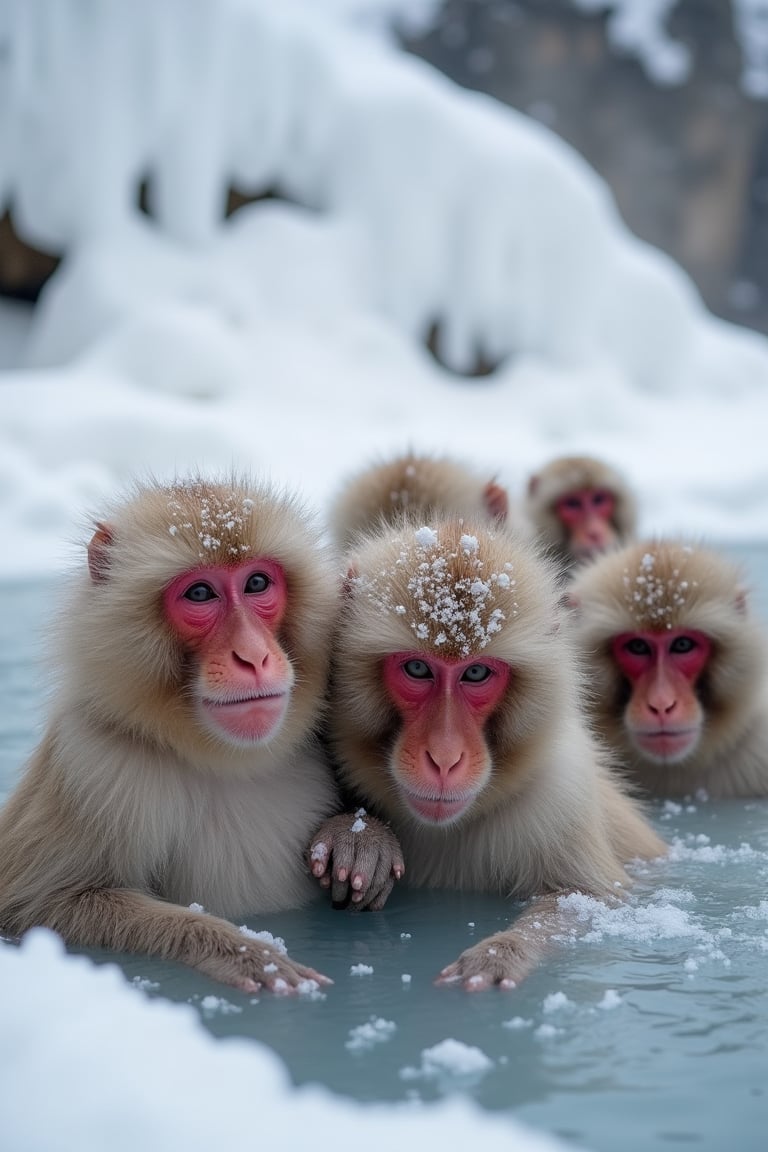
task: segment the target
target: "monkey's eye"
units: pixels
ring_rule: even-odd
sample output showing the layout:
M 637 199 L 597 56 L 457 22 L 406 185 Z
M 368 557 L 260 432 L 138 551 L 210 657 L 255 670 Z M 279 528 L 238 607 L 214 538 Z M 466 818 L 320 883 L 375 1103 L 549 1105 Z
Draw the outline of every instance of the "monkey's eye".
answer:
M 403 669 L 408 676 L 414 679 L 423 680 L 432 679 L 432 673 L 428 664 L 424 661 L 417 659 L 411 659 L 403 664 Z
M 625 650 L 632 655 L 639 656 L 646 656 L 651 655 L 651 648 L 648 642 L 638 637 L 636 637 L 627 641 L 624 646 Z
M 462 681 L 476 684 L 486 681 L 492 674 L 492 670 L 485 664 L 479 663 L 468 666 L 465 670 L 461 678 Z
M 678 654 L 688 653 L 697 647 L 696 641 L 688 636 L 677 636 L 670 645 L 670 652 Z
M 194 603 L 203 603 L 213 599 L 217 599 L 217 595 L 211 586 L 204 582 L 199 582 L 190 586 L 184 593 L 184 597 Z
M 592 497 L 592 502 L 593 506 L 598 507 L 605 505 L 610 499 L 609 493 L 605 491 L 596 491 Z
M 249 576 L 244 588 L 245 594 L 257 594 L 262 593 L 267 590 L 271 583 L 270 577 L 265 572 L 255 572 Z
M 582 502 L 580 498 L 576 496 L 564 496 L 560 502 L 561 506 L 569 510 L 580 510 Z

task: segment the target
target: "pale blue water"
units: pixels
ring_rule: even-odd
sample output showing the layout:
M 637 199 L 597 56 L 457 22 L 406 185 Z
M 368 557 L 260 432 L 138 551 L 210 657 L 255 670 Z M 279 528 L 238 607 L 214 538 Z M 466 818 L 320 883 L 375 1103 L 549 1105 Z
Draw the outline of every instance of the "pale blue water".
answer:
M 470 943 L 506 924 L 515 908 L 488 896 L 398 890 L 383 913 L 357 915 L 331 910 L 321 898 L 313 908 L 249 923 L 284 937 L 292 955 L 333 977 L 335 984 L 320 1000 L 241 996 L 177 966 L 135 957 L 120 958 L 127 976 L 153 982 L 148 994 L 196 1004 L 212 1034 L 249 1036 L 266 1042 L 283 1057 L 296 1083 L 316 1082 L 359 1100 L 427 1099 L 462 1090 L 490 1110 L 508 1110 L 520 1120 L 599 1152 L 657 1152 L 683 1145 L 707 1152 L 763 1152 L 768 1143 L 768 801 L 656 806 L 652 817 L 665 838 L 677 844 L 671 860 L 649 866 L 638 878 L 632 919 L 622 927 L 616 917 L 591 931 L 588 922 L 515 992 L 474 995 L 432 987 L 435 973 Z M 0 794 L 8 791 L 40 732 L 43 702 L 35 636 L 55 602 L 55 584 L 2 584 L 4 609 L 0 617 Z M 465 1081 L 451 1071 L 436 1079 L 423 1074 L 422 1053 L 449 1038 L 480 1049 L 489 1060 L 488 1069 Z M 768 620 L 768 549 L 738 549 L 750 573 L 760 614 Z M 368 1046 L 355 1046 L 356 1030 L 373 1018 L 389 1023 Z M 350 968 L 361 963 L 374 970 L 358 976 Z M 204 997 L 219 998 L 206 1008 Z

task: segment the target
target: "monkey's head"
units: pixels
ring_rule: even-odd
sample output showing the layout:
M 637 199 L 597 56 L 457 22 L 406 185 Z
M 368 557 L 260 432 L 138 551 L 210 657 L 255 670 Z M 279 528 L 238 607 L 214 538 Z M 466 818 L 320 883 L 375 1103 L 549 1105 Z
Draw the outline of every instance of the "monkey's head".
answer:
M 196 477 L 167 484 L 143 483 L 99 520 L 88 547 L 88 573 L 80 587 L 64 640 L 79 667 L 79 691 L 92 719 L 190 752 L 193 747 L 199 759 L 222 747 L 248 752 L 265 743 L 275 758 L 304 737 L 317 719 L 327 671 L 330 629 L 340 584 L 319 541 L 318 530 L 295 498 L 244 477 L 219 482 Z
M 627 542 L 634 536 L 637 516 L 635 501 L 626 482 L 617 471 L 602 461 L 587 457 L 576 456 L 556 458 L 528 480 L 527 512 L 531 522 L 543 542 L 556 550 L 563 559 L 570 562 L 583 561 Z
M 639 542 L 595 561 L 577 574 L 571 587 L 577 637 L 592 674 L 592 692 L 598 724 L 613 746 L 623 750 L 629 760 L 658 768 L 707 759 L 711 751 L 727 756 L 727 744 L 741 733 L 764 662 L 763 641 L 748 614 L 742 577 L 736 566 L 716 552 L 677 541 Z
M 561 705 L 570 692 L 573 669 L 570 651 L 558 629 L 559 593 L 554 574 L 529 546 L 506 529 L 441 518 L 424 527 L 409 521 L 370 537 L 355 552 L 335 641 L 332 679 L 331 724 L 335 744 L 346 779 L 388 815 L 399 814 L 430 825 L 448 824 L 480 812 L 525 787 L 529 752 L 550 740 Z

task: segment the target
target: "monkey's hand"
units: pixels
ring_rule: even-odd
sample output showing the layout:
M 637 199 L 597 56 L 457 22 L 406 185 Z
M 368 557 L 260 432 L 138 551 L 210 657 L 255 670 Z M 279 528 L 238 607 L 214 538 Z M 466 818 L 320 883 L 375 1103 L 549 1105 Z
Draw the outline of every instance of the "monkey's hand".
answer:
M 488 937 L 463 952 L 455 962 L 445 967 L 434 982 L 440 986 L 460 984 L 469 992 L 483 991 L 495 985 L 505 990 L 512 989 L 537 966 L 546 948 L 546 938 L 537 939 L 527 931 L 522 933 L 513 929 L 508 929 Z
M 308 850 L 309 869 L 324 888 L 330 888 L 332 901 L 335 906 L 349 905 L 356 910 L 378 910 L 383 907 L 396 880 L 401 878 L 405 870 L 401 849 L 398 840 L 387 824 L 367 814 L 363 808 L 353 813 L 346 813 L 328 819 L 313 837 Z
M 194 955 L 186 961 L 210 977 L 247 993 L 257 992 L 263 987 L 276 994 L 295 994 L 311 991 L 334 982 L 313 969 L 297 963 L 288 956 L 282 943 L 266 933 L 261 935 L 238 929 L 226 922 L 207 916 L 195 931 Z

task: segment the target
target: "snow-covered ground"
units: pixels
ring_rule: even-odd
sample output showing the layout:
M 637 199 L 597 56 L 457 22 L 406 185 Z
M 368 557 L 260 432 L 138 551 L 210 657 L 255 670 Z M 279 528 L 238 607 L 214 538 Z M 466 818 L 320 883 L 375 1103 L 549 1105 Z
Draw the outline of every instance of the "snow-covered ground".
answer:
M 85 5 L 77 0 L 4 0 L 0 22 L 0 210 L 10 202 L 23 237 L 67 256 L 33 312 L 0 305 L 0 575 L 47 572 L 67 560 L 84 515 L 135 473 L 247 467 L 298 490 L 322 512 L 341 479 L 368 461 L 406 446 L 449 453 L 497 474 L 518 495 L 530 470 L 559 452 L 592 452 L 620 465 L 639 492 L 643 529 L 733 540 L 768 537 L 768 341 L 711 318 L 681 270 L 628 234 L 601 179 L 547 129 L 451 82 L 346 21 L 355 4 L 260 0 L 145 0 Z M 1 948 L 0 1113 L 8 1149 L 200 1147 L 255 1143 L 266 1129 L 282 1148 L 305 1148 L 307 1138 L 381 1148 L 435 1138 L 444 1151 L 482 1140 L 530 1150 L 555 1146 L 461 1104 L 409 1112 L 352 1108 L 318 1092 L 293 1092 L 274 1056 L 247 1043 L 215 1044 L 181 1007 L 145 1002 L 115 972 L 63 957 L 40 935 L 20 950 Z M 228 187 L 252 193 L 278 189 L 283 198 L 258 201 L 222 221 Z M 479 354 L 500 364 L 489 378 L 464 376 Z M 438 322 L 441 365 L 425 350 L 426 333 Z M 151 219 L 136 210 L 140 180 L 148 179 Z

